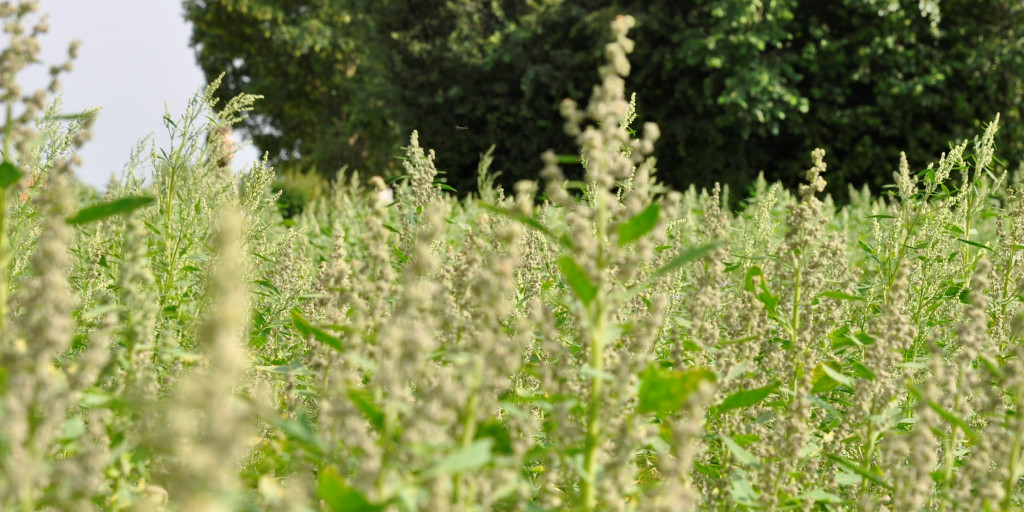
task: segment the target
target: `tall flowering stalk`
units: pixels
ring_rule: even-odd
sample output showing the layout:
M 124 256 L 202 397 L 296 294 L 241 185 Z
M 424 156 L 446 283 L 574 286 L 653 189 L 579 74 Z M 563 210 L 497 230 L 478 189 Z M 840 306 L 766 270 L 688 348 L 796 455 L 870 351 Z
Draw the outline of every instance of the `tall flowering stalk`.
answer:
M 55 170 L 26 168 L 26 157 L 36 149 L 36 129 L 33 124 L 46 107 L 47 96 L 59 90 L 58 75 L 71 70 L 71 62 L 77 55 L 79 43 L 74 41 L 69 48 L 69 60 L 50 69 L 50 81 L 46 88 L 26 93 L 17 81 L 18 75 L 30 65 L 39 62 L 40 49 L 37 37 L 48 32 L 49 27 L 44 17 L 28 27 L 28 23 L 38 9 L 38 1 L 19 1 L 0 3 L 0 16 L 7 47 L 0 53 L 0 100 L 3 104 L 2 149 L 2 162 L 0 166 L 0 348 L 4 342 L 2 333 L 6 332 L 11 311 L 9 303 L 11 287 L 10 267 L 14 256 L 10 238 L 10 217 L 12 200 L 23 199 L 24 188 L 37 178 L 40 172 L 51 172 Z M 75 136 L 75 148 L 88 139 L 88 125 Z M 64 167 L 67 162 L 57 162 L 56 168 Z
M 578 494 L 570 495 L 581 511 L 590 511 L 625 502 L 640 493 L 633 462 L 646 437 L 651 435 L 646 407 L 657 408 L 648 403 L 634 401 L 641 383 L 639 376 L 651 360 L 666 303 L 663 297 L 638 298 L 635 304 L 650 304 L 640 309 L 616 290 L 632 286 L 637 290 L 670 271 L 651 269 L 655 247 L 665 242 L 664 215 L 675 215 L 680 195 L 670 193 L 663 203 L 652 202 L 654 159 L 648 158 L 660 133 L 654 123 L 645 123 L 642 137 L 634 140 L 627 125 L 634 115 L 626 98 L 624 77 L 631 71 L 627 55 L 633 51 L 634 43 L 625 36 L 636 20 L 629 16 L 618 16 L 611 25 L 615 40 L 604 47 L 608 63 L 599 69 L 601 84 L 595 88 L 587 108 L 580 111 L 571 99 L 561 105 L 567 134 L 576 136 L 585 170 L 584 180 L 578 184 L 566 181 L 552 152 L 544 155 L 547 199 L 564 210 L 567 230 L 563 241 L 570 251 L 556 262 L 574 296 L 573 313 L 576 319 L 582 358 L 578 377 L 556 376 L 549 393 L 581 386 L 583 404 L 579 419 L 583 430 L 577 436 L 560 417 L 548 420 L 559 425 L 553 433 L 567 443 L 580 443 L 581 461 L 563 460 L 569 468 L 578 464 Z M 517 184 L 517 215 L 533 216 L 533 183 Z M 683 463 L 673 466 L 673 475 L 686 479 L 692 459 L 684 448 L 673 454 Z M 629 308 L 645 310 L 644 321 L 623 328 Z M 571 187 L 581 188 L 586 200 L 575 201 L 566 190 Z M 674 418 L 665 421 L 681 434 L 689 431 Z M 625 411 L 621 416 L 607 417 L 608 408 Z M 686 434 L 675 439 L 678 450 Z M 548 350 L 553 355 L 563 350 L 556 346 Z M 617 389 L 608 389 L 610 382 L 618 382 Z M 565 369 L 553 368 L 554 372 L 565 373 Z M 585 120 L 594 124 L 580 127 Z M 665 375 L 655 369 L 652 375 Z

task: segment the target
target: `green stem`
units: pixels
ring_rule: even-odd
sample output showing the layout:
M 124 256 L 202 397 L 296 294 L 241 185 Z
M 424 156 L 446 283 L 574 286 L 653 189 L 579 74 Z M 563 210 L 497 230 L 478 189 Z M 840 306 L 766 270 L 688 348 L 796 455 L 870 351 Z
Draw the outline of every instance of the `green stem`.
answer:
M 864 468 L 870 469 L 871 462 L 875 445 L 873 425 L 868 419 L 867 434 L 867 448 L 862 452 L 861 466 Z M 862 479 L 859 491 L 859 496 L 863 496 L 865 492 L 869 489 L 870 483 L 869 479 Z
M 945 488 L 948 489 L 952 481 L 955 463 L 955 452 L 957 444 L 958 432 L 958 426 L 952 423 L 946 450 L 944 456 L 945 460 L 944 481 Z M 953 411 L 959 410 L 960 396 L 957 393 L 954 404 Z M 941 510 L 946 510 L 948 500 L 942 500 Z M 958 389 L 962 389 L 962 375 L 958 380 Z
M 583 484 L 583 510 L 588 512 L 596 510 L 597 502 L 596 497 L 597 457 L 601 434 L 600 412 L 602 408 L 603 398 L 603 385 L 605 321 L 603 307 L 600 300 L 595 300 L 593 312 L 596 322 L 591 328 L 590 366 L 593 372 L 590 385 L 590 397 L 587 414 L 584 467 L 585 477 Z
M 801 289 L 802 271 L 802 266 L 801 257 L 793 255 L 794 275 L 793 308 L 791 320 L 791 339 L 794 349 L 798 344 L 798 335 L 800 324 Z
M 0 187 L 0 333 L 7 332 L 9 288 L 9 263 L 11 258 L 8 234 L 8 199 L 7 188 Z M 12 106 L 8 103 L 6 107 L 6 117 L 4 133 L 4 144 L 3 161 L 11 161 L 11 134 L 13 117 Z M 0 348 L 5 341 L 0 335 Z
M 584 480 L 582 484 L 583 511 L 590 512 L 597 509 L 596 489 L 597 485 L 597 459 L 602 427 L 600 418 L 603 402 L 604 351 L 607 333 L 607 324 L 605 300 L 599 292 L 587 308 L 589 318 L 590 350 L 589 364 L 593 373 L 590 380 L 590 394 L 586 422 L 586 433 L 584 451 Z M 597 282 L 599 289 L 603 280 L 602 272 L 605 267 L 606 250 L 608 242 L 607 233 L 609 220 L 606 202 L 607 198 L 605 191 L 598 191 L 596 195 L 597 221 L 596 232 L 598 239 L 596 263 L 598 274 Z
M 1009 473 L 1004 484 L 1004 496 L 1000 508 L 1002 510 L 1010 510 L 1014 498 L 1013 490 L 1015 483 L 1019 477 L 1019 472 L 1017 468 L 1020 460 L 1021 442 L 1021 437 L 1020 432 L 1016 432 L 1010 453 L 1010 458 L 1008 467 Z
M 462 425 L 462 437 L 460 441 L 461 448 L 468 448 L 473 442 L 475 438 L 477 430 L 476 413 L 479 402 L 479 389 L 477 388 L 471 393 L 466 405 Z M 467 493 L 464 497 L 463 478 L 462 472 L 453 474 L 453 497 L 460 506 L 462 510 L 469 511 L 471 507 L 470 499 L 473 494 Z M 481 360 L 476 361 L 476 378 L 480 379 L 482 376 Z

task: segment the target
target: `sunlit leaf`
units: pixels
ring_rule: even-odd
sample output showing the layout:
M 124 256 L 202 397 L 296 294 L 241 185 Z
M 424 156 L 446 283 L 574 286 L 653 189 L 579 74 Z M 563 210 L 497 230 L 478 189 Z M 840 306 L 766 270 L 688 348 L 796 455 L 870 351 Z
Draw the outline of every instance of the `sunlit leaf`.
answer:
M 618 245 L 621 247 L 641 238 L 653 229 L 657 224 L 659 219 L 660 207 L 658 203 L 652 203 L 644 210 L 632 218 L 617 227 L 618 241 Z
M 66 219 L 66 222 L 71 225 L 79 225 L 102 220 L 115 215 L 126 214 L 154 203 L 156 199 L 146 196 L 129 196 L 110 201 L 98 203 L 79 210 L 76 214 Z
M 722 242 L 713 242 L 701 246 L 688 248 L 681 252 L 664 266 L 657 270 L 651 275 L 654 277 L 659 277 L 675 270 L 687 263 L 702 258 L 722 245 Z
M 293 310 L 291 316 L 293 321 L 293 325 L 297 331 L 305 337 L 310 337 L 335 349 L 340 352 L 345 351 L 341 340 L 323 330 L 312 325 L 303 317 L 299 311 Z
M 728 436 L 720 436 L 724 444 L 732 456 L 741 464 L 749 466 L 756 466 L 759 462 L 757 458 L 738 444 L 738 443 Z
M 748 390 L 742 390 L 732 394 L 727 397 L 717 406 L 716 411 L 720 414 L 735 409 L 747 408 L 758 403 L 766 398 L 780 387 L 782 384 L 776 381 L 765 386 Z
M 557 262 L 560 269 L 567 282 L 574 292 L 584 305 L 588 304 L 597 296 L 598 288 L 591 282 L 584 269 L 569 255 L 559 258 Z
M 850 460 L 833 454 L 825 454 L 826 458 L 861 476 L 882 487 L 889 490 L 893 490 L 892 485 L 885 482 L 882 475 L 872 470 L 865 468 Z
M 662 368 L 657 364 L 651 364 L 641 375 L 641 382 L 638 394 L 638 411 L 672 414 L 682 409 L 685 405 L 690 394 L 699 389 L 701 382 L 705 381 L 714 382 L 715 374 L 708 370 L 700 368 L 683 371 L 679 371 Z
M 350 400 L 360 411 L 369 423 L 379 432 L 383 430 L 385 418 L 383 413 L 366 390 L 357 388 L 349 388 L 347 395 Z
M 864 297 L 848 294 L 836 291 L 826 291 L 818 294 L 819 297 L 823 297 L 839 300 L 862 301 L 867 300 Z
M 24 174 L 23 172 L 18 169 L 14 164 L 8 161 L 0 162 L 0 189 L 7 189 L 19 181 Z
M 324 502 L 329 510 L 333 512 L 376 512 L 384 510 L 385 506 L 374 505 L 360 492 L 346 485 L 343 479 L 333 467 L 329 467 L 320 471 L 317 480 L 317 494 Z
M 453 474 L 478 469 L 490 463 L 492 456 L 493 439 L 489 438 L 485 438 L 477 440 L 468 446 L 452 453 L 440 460 L 427 474 L 434 475 L 439 473 L 448 474 Z

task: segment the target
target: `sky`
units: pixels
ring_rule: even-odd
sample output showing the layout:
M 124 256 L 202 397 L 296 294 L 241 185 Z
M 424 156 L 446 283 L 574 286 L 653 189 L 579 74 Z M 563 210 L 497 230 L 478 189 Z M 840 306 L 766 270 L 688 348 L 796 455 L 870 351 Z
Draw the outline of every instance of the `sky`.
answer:
M 47 67 L 66 61 L 68 44 L 75 39 L 83 41 L 73 70 L 61 77 L 65 112 L 75 112 L 94 107 L 101 108 L 93 130 L 93 137 L 79 152 L 84 164 L 75 173 L 81 181 L 103 189 L 114 174 L 120 174 L 138 140 L 149 134 L 154 136 L 158 147 L 167 147 L 167 136 L 162 121 L 166 106 L 174 120 L 182 114 L 189 99 L 206 84 L 204 75 L 196 63 L 189 41 L 192 27 L 183 20 L 181 0 L 40 0 L 40 12 L 49 15 L 50 32 L 41 38 L 41 59 L 45 66 L 36 66 L 21 84 L 27 89 L 45 86 Z M 235 169 L 241 169 L 258 158 L 258 152 L 250 146 L 234 158 Z

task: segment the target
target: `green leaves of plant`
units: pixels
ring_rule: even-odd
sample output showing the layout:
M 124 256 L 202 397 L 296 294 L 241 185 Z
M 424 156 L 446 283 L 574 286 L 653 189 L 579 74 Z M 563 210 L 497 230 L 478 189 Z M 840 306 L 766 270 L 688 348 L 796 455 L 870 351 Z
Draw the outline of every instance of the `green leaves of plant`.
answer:
M 714 382 L 716 378 L 715 374 L 709 370 L 702 368 L 698 368 L 685 371 L 678 371 L 666 369 L 655 364 L 648 367 L 641 375 L 641 383 L 638 395 L 638 411 L 642 413 L 652 412 L 656 413 L 671 414 L 679 411 L 685 404 L 690 394 L 697 390 L 702 381 Z
M 764 304 L 769 313 L 773 316 L 777 314 L 776 309 L 780 300 L 779 297 L 771 293 L 768 287 L 763 270 L 756 265 L 749 268 L 745 276 L 744 285 L 744 289 L 749 292 L 755 293 L 757 299 Z M 756 290 L 755 277 L 760 277 L 758 282 L 760 290 Z
M 301 334 L 308 338 L 312 338 L 331 347 L 340 352 L 344 351 L 343 345 L 340 339 L 330 334 L 323 330 L 312 325 L 303 317 L 299 311 L 293 310 L 291 315 L 295 329 Z
M 320 471 L 317 481 L 317 492 L 319 496 L 325 503 L 330 511 L 335 512 L 376 512 L 384 510 L 384 506 L 374 505 L 360 492 L 347 486 L 342 478 L 332 466 Z
M 854 382 L 852 378 L 844 374 L 832 365 L 839 366 L 835 363 L 820 363 L 815 369 L 812 375 L 812 379 L 813 383 L 812 392 L 816 394 L 823 393 L 842 385 L 852 388 L 854 387 Z
M 71 225 L 80 225 L 102 220 L 109 217 L 120 214 L 126 214 L 138 209 L 149 205 L 155 202 L 154 197 L 142 196 L 130 196 L 114 200 L 97 203 L 82 209 L 74 215 L 66 219 L 66 222 Z
M 866 468 L 858 464 L 851 460 L 832 454 L 825 454 L 825 457 L 832 461 L 884 488 L 889 490 L 893 490 L 892 485 L 886 482 L 881 474 L 872 469 Z
M 700 246 L 688 248 L 684 250 L 664 266 L 654 272 L 651 277 L 657 278 L 677 269 L 687 263 L 701 258 L 718 248 L 723 243 L 719 242 L 713 242 Z
M 735 409 L 747 408 L 760 402 L 766 398 L 781 386 L 781 382 L 775 381 L 765 386 L 748 390 L 742 390 L 734 393 L 727 397 L 717 406 L 716 411 L 719 414 Z
M 492 448 L 494 441 L 492 438 L 483 438 L 475 441 L 471 444 L 450 454 L 439 461 L 427 474 L 428 476 L 440 473 L 449 474 L 455 474 L 477 469 L 487 465 L 491 462 L 492 454 Z
M 746 450 L 731 437 L 724 435 L 720 437 L 724 445 L 738 462 L 744 465 L 751 466 L 756 466 L 759 462 L 757 458 L 748 451 Z
M 557 260 L 558 266 L 570 287 L 584 305 L 588 305 L 596 296 L 599 289 L 593 284 L 583 268 L 570 256 L 566 255 Z
M 521 223 L 524 225 L 534 229 L 548 237 L 550 239 L 566 247 L 570 247 L 566 236 L 559 236 L 545 226 L 538 220 L 517 210 L 506 209 L 493 205 L 481 202 L 480 206 L 485 209 Z
M 618 241 L 618 245 L 621 247 L 625 246 L 634 241 L 639 239 L 652 230 L 657 224 L 659 219 L 660 207 L 659 203 L 652 203 L 644 210 L 629 220 L 617 227 Z
M 0 162 L 0 189 L 7 189 L 19 181 L 24 174 L 23 172 L 16 168 L 14 164 L 8 161 Z

